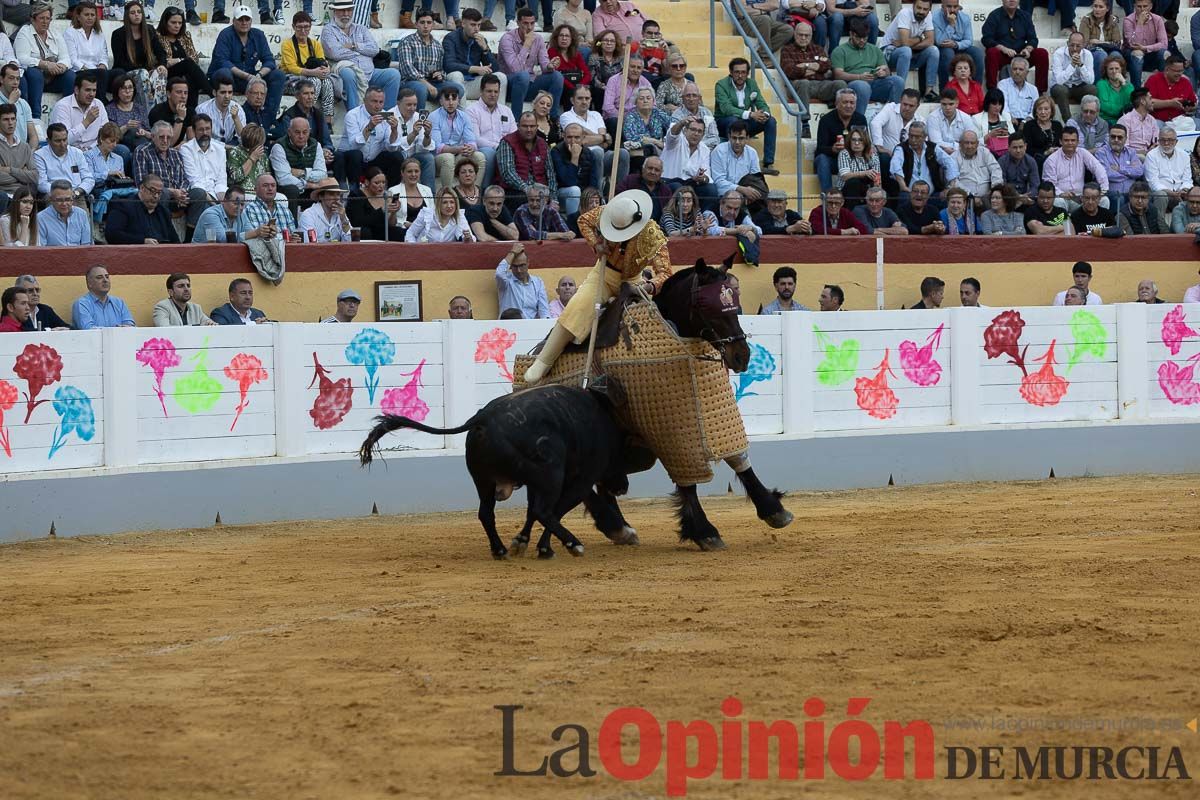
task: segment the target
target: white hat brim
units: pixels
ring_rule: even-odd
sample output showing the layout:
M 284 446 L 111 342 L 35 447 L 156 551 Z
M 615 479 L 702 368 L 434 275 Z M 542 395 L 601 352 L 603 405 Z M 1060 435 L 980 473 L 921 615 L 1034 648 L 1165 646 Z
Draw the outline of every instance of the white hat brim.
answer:
M 652 219 L 653 211 L 653 202 L 649 194 L 644 191 L 635 189 L 625 191 L 614 197 L 612 202 L 605 206 L 600 218 L 600 230 L 605 239 L 612 242 L 623 242 L 634 238 L 641 232 Z M 612 208 L 621 200 L 632 201 L 641 213 L 640 219 L 635 220 L 625 227 L 618 227 L 613 224 Z

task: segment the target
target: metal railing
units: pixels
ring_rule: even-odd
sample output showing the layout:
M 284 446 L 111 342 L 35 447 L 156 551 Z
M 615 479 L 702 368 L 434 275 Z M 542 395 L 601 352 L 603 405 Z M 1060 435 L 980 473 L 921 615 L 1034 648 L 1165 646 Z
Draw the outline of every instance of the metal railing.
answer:
M 793 86 L 783 74 L 768 41 L 764 40 L 758 29 L 751 24 L 743 24 L 743 18 L 734 9 L 735 3 L 745 14 L 745 19 L 749 18 L 743 0 L 719 0 L 735 30 L 747 44 L 752 70 L 760 69 L 783 107 L 783 111 L 794 118 L 796 179 L 795 196 L 802 199 L 803 165 L 803 146 L 801 133 L 804 125 L 803 116 L 806 109 Z M 716 68 L 716 11 L 718 0 L 710 0 L 710 68 Z M 770 64 L 765 63 L 760 53 L 767 53 Z M 803 207 L 797 210 L 803 213 Z

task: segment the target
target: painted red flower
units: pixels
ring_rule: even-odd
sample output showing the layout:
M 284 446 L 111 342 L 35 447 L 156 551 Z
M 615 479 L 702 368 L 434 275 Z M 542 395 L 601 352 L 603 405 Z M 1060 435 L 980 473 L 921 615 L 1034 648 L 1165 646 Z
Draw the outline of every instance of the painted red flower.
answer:
M 339 424 L 351 409 L 353 404 L 353 389 L 351 379 L 345 378 L 334 381 L 329 378 L 329 372 L 319 362 L 315 351 L 313 355 L 315 371 L 313 380 L 308 388 L 319 382 L 318 394 L 309 413 L 318 429 L 324 430 L 332 428 Z
M 476 363 L 484 363 L 488 361 L 495 361 L 498 365 L 502 376 L 509 381 L 513 381 L 513 376 L 507 364 L 506 353 L 515 343 L 518 335 L 508 330 L 497 327 L 482 335 L 477 342 L 477 347 L 474 359 Z
M 19 394 L 15 385 L 6 381 L 0 380 L 0 444 L 8 457 L 12 456 L 8 429 L 4 424 L 4 412 L 13 409 L 19 398 Z
M 879 419 L 888 419 L 896 414 L 898 407 L 898 398 L 887 384 L 887 374 L 894 376 L 889 364 L 889 351 L 885 349 L 885 354 L 877 369 L 875 377 L 870 379 L 862 377 L 857 378 L 855 384 L 855 393 L 858 406 L 872 417 Z
M 396 416 L 402 416 L 419 422 L 425 420 L 429 412 L 429 406 L 419 397 L 419 390 L 421 386 L 421 373 L 426 362 L 423 358 L 413 371 L 409 373 L 400 373 L 404 376 L 410 376 L 410 380 L 402 387 L 396 387 L 386 390 L 383 396 L 380 407 L 383 413 Z
M 1186 324 L 1186 318 L 1182 305 L 1178 305 L 1164 316 L 1161 328 L 1161 340 L 1172 356 L 1177 355 L 1180 351 L 1183 339 L 1198 336 L 1200 334 Z
M 1017 310 L 1007 310 L 996 316 L 984 333 L 984 348 L 989 360 L 1006 354 L 1025 374 L 1024 351 L 1018 351 L 1020 337 L 1025 323 Z
M 1030 404 L 1043 407 L 1057 405 L 1065 395 L 1069 387 L 1069 381 L 1055 373 L 1053 367 L 1055 363 L 1054 356 L 1055 340 L 1052 340 L 1045 355 L 1035 360 L 1043 362 L 1043 366 L 1033 373 L 1026 374 L 1022 380 L 1019 391 L 1022 397 Z
M 36 406 L 49 401 L 36 399 L 42 389 L 60 380 L 63 367 L 62 356 L 50 345 L 28 343 L 14 363 L 13 372 L 27 382 L 28 389 L 26 393 L 27 405 L 27 412 L 24 420 L 27 424 Z
M 261 360 L 256 356 L 244 353 L 240 353 L 235 355 L 223 371 L 226 376 L 237 383 L 239 388 L 239 401 L 230 430 L 232 431 L 236 425 L 241 413 L 249 405 L 248 391 L 254 384 L 265 380 L 269 377 L 267 371 L 262 368 Z
M 1161 363 L 1157 371 L 1159 385 L 1167 399 L 1174 405 L 1193 405 L 1200 404 L 1200 385 L 1193 381 L 1196 360 L 1200 358 L 1200 352 L 1188 359 L 1188 366 L 1184 367 L 1169 361 Z
M 942 372 L 942 365 L 933 358 L 934 353 L 940 346 L 940 340 L 944 327 L 943 323 L 927 337 L 925 345 L 919 348 L 914 341 L 905 340 L 900 343 L 899 356 L 903 372 L 910 381 L 919 386 L 926 387 L 938 385 Z

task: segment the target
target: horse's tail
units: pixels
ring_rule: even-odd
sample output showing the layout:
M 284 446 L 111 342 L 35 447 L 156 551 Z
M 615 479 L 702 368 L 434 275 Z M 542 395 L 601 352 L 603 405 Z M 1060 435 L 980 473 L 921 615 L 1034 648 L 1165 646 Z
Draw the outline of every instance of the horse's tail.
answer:
M 392 431 L 404 428 L 412 429 L 431 434 L 440 435 L 458 434 L 467 431 L 475 422 L 478 414 L 474 415 L 461 425 L 454 428 L 437 428 L 429 426 L 403 416 L 385 414 L 376 417 L 376 424 L 360 447 L 359 454 L 361 465 L 366 466 L 371 463 L 374 451 L 379 440 Z

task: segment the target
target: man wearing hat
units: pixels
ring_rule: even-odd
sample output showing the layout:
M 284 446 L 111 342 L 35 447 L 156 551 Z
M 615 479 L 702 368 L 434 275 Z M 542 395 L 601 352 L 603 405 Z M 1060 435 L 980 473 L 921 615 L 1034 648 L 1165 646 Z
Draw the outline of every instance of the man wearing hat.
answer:
M 650 294 L 655 293 L 672 273 L 666 237 L 660 227 L 651 218 L 653 206 L 650 196 L 639 190 L 629 190 L 617 195 L 608 205 L 595 208 L 583 213 L 578 220 L 580 232 L 599 257 L 596 265 L 563 310 L 537 357 L 524 376 L 526 382 L 535 383 L 547 374 L 569 341 L 581 343 L 590 335 L 598 293 L 602 303 L 617 295 L 622 283 L 627 281 L 641 283 Z M 644 281 L 642 272 L 648 268 L 653 278 Z
M 307 241 L 321 243 L 351 241 L 350 224 L 346 212 L 342 196 L 343 192 L 335 178 L 327 177 L 318 182 L 309 195 L 317 202 L 309 207 L 300 214 L 299 226 Z
M 253 12 L 248 5 L 239 5 L 234 10 L 234 19 L 232 24 L 220 32 L 215 43 L 208 72 L 211 82 L 221 78 L 233 82 L 235 93 L 245 93 L 248 80 L 258 77 L 267 83 L 266 115 L 271 121 L 277 118 L 286 79 L 285 74 L 279 69 L 268 40 L 261 30 L 253 28 Z
M 334 66 L 334 71 L 342 80 L 347 109 L 351 110 L 359 105 L 361 98 L 369 86 L 383 89 L 385 96 L 385 108 L 395 107 L 401 82 L 400 71 L 391 67 L 376 68 L 373 60 L 380 48 L 367 26 L 353 22 L 355 0 L 334 0 L 327 6 L 332 16 L 330 24 L 324 25 L 321 36 L 321 44 L 327 58 Z
M 754 216 L 752 221 L 761 228 L 764 235 L 791 235 L 812 234 L 811 225 L 798 213 L 787 208 L 788 195 L 786 191 L 781 189 L 773 189 L 768 192 L 766 208 L 758 214 Z
M 358 312 L 361 301 L 359 294 L 354 289 L 345 289 L 337 295 L 337 310 L 335 314 L 323 320 L 322 323 L 349 323 L 353 321 Z

